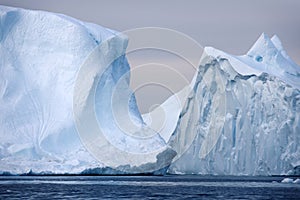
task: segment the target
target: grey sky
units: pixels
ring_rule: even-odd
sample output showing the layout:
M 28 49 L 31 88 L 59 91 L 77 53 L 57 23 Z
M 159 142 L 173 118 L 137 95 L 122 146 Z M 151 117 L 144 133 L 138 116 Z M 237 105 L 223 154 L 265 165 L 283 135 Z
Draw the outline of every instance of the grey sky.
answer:
M 254 0 L 250 1 L 226 0 L 189 1 L 167 0 L 163 1 L 155 0 L 150 1 L 134 0 L 121 1 L 113 0 L 108 1 L 94 0 L 53 0 L 49 1 L 41 0 L 0 0 L 0 4 L 3 5 L 33 9 L 44 10 L 61 13 L 86 21 L 93 22 L 112 29 L 122 31 L 133 28 L 149 26 L 163 27 L 177 30 L 190 36 L 204 46 L 212 46 L 233 54 L 244 54 L 263 31 L 270 36 L 277 34 L 282 41 L 284 46 L 291 58 L 300 64 L 300 1 L 296 0 L 284 0 L 280 1 L 270 0 Z M 139 105 L 144 113 L 152 103 L 160 103 L 169 95 L 165 92 L 163 96 L 157 89 L 152 88 L 151 92 L 156 91 L 159 95 L 155 96 L 154 100 L 145 100 L 144 107 Z M 193 73 L 189 68 L 183 71 L 189 80 Z M 146 88 L 144 92 L 140 91 L 137 92 L 138 100 L 146 95 Z M 170 81 L 171 86 L 177 81 L 174 82 Z M 143 99 L 152 99 L 150 96 Z

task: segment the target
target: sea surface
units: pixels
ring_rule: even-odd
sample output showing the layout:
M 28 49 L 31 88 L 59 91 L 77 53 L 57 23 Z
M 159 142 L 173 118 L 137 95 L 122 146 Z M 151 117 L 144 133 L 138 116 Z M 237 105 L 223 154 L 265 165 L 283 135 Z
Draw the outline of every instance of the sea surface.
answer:
M 188 199 L 192 198 L 201 199 L 296 199 L 300 200 L 300 184 L 288 183 L 279 183 L 284 177 L 241 177 L 219 176 L 182 176 L 0 176 L 0 199 L 18 199 L 22 198 L 41 199 L 131 199 Z

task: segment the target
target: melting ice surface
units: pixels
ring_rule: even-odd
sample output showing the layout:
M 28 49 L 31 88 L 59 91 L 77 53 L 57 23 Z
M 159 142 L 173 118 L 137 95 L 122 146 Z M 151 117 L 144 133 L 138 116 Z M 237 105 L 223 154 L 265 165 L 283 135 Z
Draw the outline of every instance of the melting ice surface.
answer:
M 125 52 L 127 41 L 126 36 L 97 25 L 79 21 L 63 15 L 37 11 L 31 11 L 0 6 L 0 56 L 0 172 L 25 173 L 31 170 L 36 173 L 81 173 L 81 171 L 99 173 L 118 173 L 124 171 L 144 172 L 161 167 L 167 167 L 167 173 L 180 174 L 258 175 L 287 174 L 295 173 L 300 167 L 300 67 L 292 61 L 284 50 L 278 37 L 274 35 L 271 39 L 264 33 L 245 56 L 234 56 L 210 47 L 206 47 L 199 67 L 191 84 L 167 100 L 155 110 L 141 117 L 132 94 L 129 103 L 117 105 L 119 118 L 124 125 L 130 118 L 134 123 L 136 132 L 140 134 L 151 134 L 151 140 L 144 141 L 129 135 L 122 135 L 122 129 L 113 121 L 115 116 L 110 104 L 113 92 L 117 94 L 116 98 L 121 99 L 131 94 L 129 87 L 129 67 L 126 57 L 122 55 L 106 68 L 96 67 L 89 69 L 84 77 L 87 81 L 85 87 L 75 87 L 79 72 L 85 65 L 105 62 L 100 57 L 108 58 Z M 101 146 L 105 160 L 98 161 L 96 156 L 91 154 L 82 143 L 77 131 L 73 114 L 74 93 L 79 91 L 78 101 L 79 115 L 88 122 L 90 117 L 85 111 L 89 104 L 91 95 L 95 94 L 95 108 L 97 120 L 104 125 L 103 130 L 108 134 L 107 139 L 122 151 L 135 152 L 143 156 L 142 161 L 139 157 L 124 158 L 105 145 Z M 151 119 L 159 119 L 161 110 L 165 112 L 166 120 L 164 128 L 159 129 L 150 123 Z M 80 126 L 90 132 L 94 130 L 92 126 Z M 117 87 L 121 80 L 122 87 Z M 103 167 L 117 168 L 112 170 Z

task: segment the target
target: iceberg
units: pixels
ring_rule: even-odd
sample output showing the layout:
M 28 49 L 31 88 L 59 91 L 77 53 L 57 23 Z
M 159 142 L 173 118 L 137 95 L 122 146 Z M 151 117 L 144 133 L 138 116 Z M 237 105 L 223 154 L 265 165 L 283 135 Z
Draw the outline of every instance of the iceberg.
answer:
M 87 167 L 95 167 L 99 165 L 91 155 L 84 148 L 77 133 L 73 120 L 72 105 L 72 96 L 76 75 L 85 59 L 97 45 L 110 36 L 115 35 L 114 31 L 92 24 L 84 23 L 66 16 L 37 11 L 31 11 L 1 6 L 0 11 L 1 20 L 0 37 L 1 72 L 0 79 L 0 136 L 1 140 L 0 149 L 0 161 L 1 171 L 17 174 L 33 171 L 37 173 L 41 172 L 64 173 L 79 173 Z
M 166 174 L 263 175 L 276 175 L 299 174 L 300 164 L 300 68 L 287 54 L 277 36 L 270 38 L 263 33 L 246 55 L 236 56 L 211 47 L 206 47 L 200 60 L 200 64 L 191 83 L 149 113 L 141 115 L 137 106 L 134 94 L 129 87 L 130 69 L 125 53 L 129 39 L 124 34 L 93 24 L 85 22 L 60 14 L 0 6 L 0 138 L 0 173 L 5 174 L 129 174 Z M 158 122 L 164 120 L 163 126 L 159 123 L 152 123 L 153 118 Z
M 294 174 L 300 163 L 299 135 L 300 131 L 300 68 L 289 58 L 284 50 L 278 37 L 274 35 L 271 39 L 263 33 L 246 55 L 240 56 L 234 56 L 211 47 L 206 47 L 197 73 L 195 77 L 196 81 L 191 86 L 191 96 L 179 118 L 177 125 L 170 142 L 178 154 L 184 148 L 186 139 L 193 132 L 197 132 L 192 144 L 181 157 L 176 157 L 167 172 L 174 174 L 205 174 L 228 175 L 253 175 Z
M 0 172 L 13 174 L 32 173 L 78 174 L 88 169 L 112 167 L 130 173 L 150 172 L 155 168 L 160 169 L 170 164 L 175 152 L 168 148 L 166 144 L 159 134 L 146 126 L 138 110 L 134 96 L 129 88 L 129 65 L 125 56 L 125 51 L 128 41 L 125 35 L 97 25 L 80 21 L 64 15 L 38 11 L 33 11 L 1 6 L 0 11 L 1 20 L 0 29 L 0 53 L 1 57 L 0 70 L 0 167 Z M 128 121 L 132 122 L 128 128 L 135 134 L 142 132 L 149 135 L 148 140 L 124 134 L 118 123 L 128 125 Z M 98 136 L 94 126 L 95 119 L 101 125 L 102 132 L 110 134 Z M 96 117 L 92 118 L 93 114 L 87 112 L 95 105 Z M 115 108 L 119 117 L 115 116 L 116 111 L 112 109 L 111 100 L 116 100 Z M 96 144 L 98 153 L 94 154 L 92 144 Z M 130 159 L 119 152 L 130 152 Z M 114 124 L 114 117 L 119 120 Z M 128 96 L 130 101 L 126 102 Z

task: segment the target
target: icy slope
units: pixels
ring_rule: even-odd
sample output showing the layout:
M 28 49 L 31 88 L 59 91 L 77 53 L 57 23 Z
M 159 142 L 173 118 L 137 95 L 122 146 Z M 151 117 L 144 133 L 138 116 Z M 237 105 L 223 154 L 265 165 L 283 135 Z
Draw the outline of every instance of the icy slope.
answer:
M 182 111 L 175 131 L 169 141 L 178 154 L 186 149 L 187 139 L 195 141 L 180 158 L 175 157 L 174 162 L 169 169 L 169 173 L 192 174 L 260 175 L 281 174 L 292 173 L 294 168 L 300 165 L 300 93 L 299 89 L 300 79 L 300 69 L 286 54 L 282 47 L 278 37 L 274 36 L 271 41 L 264 33 L 245 56 L 234 56 L 210 47 L 205 49 L 193 89 L 190 95 L 191 97 L 185 104 L 186 108 Z M 191 138 L 192 132 L 196 132 L 195 138 Z
M 113 34 L 110 30 L 98 27 L 103 34 L 93 35 L 89 33 L 89 25 L 75 21 L 71 22 L 67 19 L 57 15 L 34 11 L 28 11 L 0 6 L 0 13 L 1 17 L 0 50 L 1 59 L 0 70 L 0 135 L 1 139 L 0 150 L 1 171 L 9 171 L 15 173 L 24 173 L 31 169 L 35 171 L 63 171 L 70 170 L 75 166 L 80 165 L 79 161 L 92 164 L 93 159 L 82 146 L 72 120 L 72 102 L 73 86 L 76 74 L 85 59 L 101 40 Z
M 84 147 L 76 129 L 81 130 L 83 126 L 80 120 L 85 117 L 85 108 L 89 106 L 91 100 L 97 103 L 96 117 L 105 127 L 108 140 L 124 151 L 137 152 L 142 155 L 144 151 L 153 149 L 157 150 L 150 156 L 142 159 L 134 159 L 125 163 L 123 159 L 113 152 L 104 156 L 116 162 L 111 167 L 116 167 L 120 164 L 126 167 L 143 165 L 147 172 L 146 163 L 156 163 L 156 156 L 165 150 L 165 142 L 157 133 L 153 132 L 151 140 L 147 143 L 135 138 L 123 136 L 121 131 L 113 121 L 113 111 L 110 106 L 112 91 L 122 91 L 123 96 L 130 95 L 130 101 L 118 106 L 122 111 L 117 113 L 126 124 L 129 116 L 135 123 L 135 131 L 150 130 L 145 127 L 136 105 L 135 98 L 131 93 L 128 85 L 129 77 L 129 66 L 124 54 L 128 42 L 126 37 L 113 31 L 94 24 L 82 22 L 67 16 L 39 11 L 32 11 L 15 8 L 0 6 L 0 99 L 0 172 L 23 173 L 30 171 L 52 173 L 79 173 L 85 169 L 103 167 L 102 162 L 98 162 Z M 94 131 L 93 126 L 87 126 L 81 139 Z M 102 65 L 111 58 L 118 55 L 111 65 Z M 116 88 L 119 81 L 124 88 Z M 102 146 L 106 151 L 111 150 L 106 146 Z M 77 109 L 74 118 L 73 107 Z M 80 78 L 85 80 L 80 84 Z M 73 97 L 78 101 L 73 102 Z M 76 121 L 78 126 L 74 127 Z M 90 139 L 96 141 L 95 137 Z M 175 155 L 171 154 L 170 159 Z

